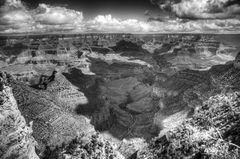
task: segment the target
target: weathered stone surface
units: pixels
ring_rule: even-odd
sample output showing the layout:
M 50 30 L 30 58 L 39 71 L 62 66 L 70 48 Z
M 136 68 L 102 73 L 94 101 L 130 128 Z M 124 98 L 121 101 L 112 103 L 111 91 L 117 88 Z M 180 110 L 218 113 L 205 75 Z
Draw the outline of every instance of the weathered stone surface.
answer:
M 63 142 L 67 142 L 72 140 L 77 134 L 82 132 L 86 133 L 90 133 L 95 131 L 88 118 L 84 116 L 75 114 L 73 110 L 74 103 L 63 102 L 59 95 L 59 91 L 68 89 L 71 90 L 72 85 L 69 84 L 63 76 L 59 76 L 51 83 L 49 83 L 49 87 L 45 90 L 34 89 L 25 85 L 14 80 L 10 82 L 13 89 L 13 93 L 17 101 L 19 109 L 25 118 L 27 122 L 34 121 L 33 130 L 33 136 L 37 141 L 39 145 L 39 149 L 43 150 L 46 145 L 53 146 L 61 145 Z
M 0 158 L 3 159 L 35 159 L 39 159 L 35 152 L 35 146 L 38 144 L 32 136 L 32 123 L 31 121 L 30 126 L 28 126 L 24 118 L 21 114 L 21 113 L 18 109 L 17 103 L 13 95 L 12 90 L 4 81 L 7 80 L 6 75 L 1 73 L 0 76 L 0 131 Z

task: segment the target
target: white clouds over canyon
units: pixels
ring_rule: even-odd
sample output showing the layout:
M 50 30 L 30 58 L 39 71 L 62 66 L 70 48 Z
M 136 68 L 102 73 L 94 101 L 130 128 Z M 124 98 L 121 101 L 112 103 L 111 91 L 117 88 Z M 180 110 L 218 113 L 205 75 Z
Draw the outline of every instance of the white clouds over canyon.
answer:
M 240 14 L 240 7 L 237 3 L 237 0 L 236 3 L 232 2 L 236 0 L 183 0 L 179 3 L 173 4 L 172 7 L 173 11 L 175 12 L 178 17 L 194 19 L 223 19 L 232 18 L 236 17 L 239 12 Z
M 41 32 L 45 31 L 76 30 L 81 30 L 83 26 L 83 13 L 73 10 L 67 9 L 63 7 L 55 7 L 45 4 L 41 4 L 35 9 L 31 10 L 27 9 L 20 0 L 6 0 L 6 3 L 0 9 L 0 30 L 3 32 Z
M 53 25 L 72 24 L 79 24 L 82 22 L 83 18 L 83 16 L 82 12 L 80 12 L 64 8 L 65 7 L 53 7 L 49 5 L 44 4 L 40 4 L 38 8 L 35 10 L 34 11 L 34 17 L 36 21 L 42 24 Z
M 151 30 L 152 30 L 152 28 L 151 24 L 145 22 L 139 21 L 135 19 L 129 19 L 123 20 L 112 17 L 112 15 L 99 15 L 92 20 L 87 21 L 86 26 L 89 31 L 93 31 L 108 32 L 147 32 Z
M 152 4 L 157 4 L 160 8 L 160 9 L 171 13 L 180 18 L 191 19 L 223 19 L 234 18 L 240 15 L 240 1 L 238 0 L 151 0 Z
M 33 9 L 29 9 L 19 0 L 6 0 L 5 4 L 0 7 L 0 33 L 27 32 L 59 32 L 63 31 L 72 32 L 117 32 L 140 33 L 185 32 L 203 32 L 224 33 L 233 32 L 235 33 L 240 31 L 240 21 L 238 17 L 239 11 L 239 5 L 233 0 L 179 0 L 175 2 L 166 0 L 154 1 L 163 9 L 167 8 L 176 14 L 176 18 L 167 20 L 163 22 L 161 21 L 149 21 L 151 22 L 140 21 L 136 19 L 121 19 L 114 17 L 111 15 L 99 15 L 94 18 L 88 20 L 84 19 L 83 12 L 70 9 L 65 7 L 51 6 L 47 4 L 39 4 L 37 8 Z M 191 20 L 183 22 L 184 17 Z

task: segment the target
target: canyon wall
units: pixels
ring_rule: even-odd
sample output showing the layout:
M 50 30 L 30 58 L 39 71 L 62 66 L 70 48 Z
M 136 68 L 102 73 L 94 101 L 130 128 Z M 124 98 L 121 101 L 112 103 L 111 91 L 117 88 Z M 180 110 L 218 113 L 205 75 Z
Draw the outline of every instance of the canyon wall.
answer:
M 35 140 L 32 135 L 32 125 L 33 123 L 31 122 L 29 127 L 25 120 L 18 108 L 17 103 L 13 95 L 12 90 L 8 85 L 6 74 L 2 73 L 0 73 L 0 131 L 0 158 L 5 159 L 39 159 L 35 152 L 35 146 L 37 146 L 37 142 Z

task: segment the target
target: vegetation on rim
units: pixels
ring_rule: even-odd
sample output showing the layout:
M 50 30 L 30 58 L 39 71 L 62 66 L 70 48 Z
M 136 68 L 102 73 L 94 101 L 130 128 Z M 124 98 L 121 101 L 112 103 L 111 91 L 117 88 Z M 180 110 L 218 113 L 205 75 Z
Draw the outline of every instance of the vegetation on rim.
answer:
M 235 92 L 233 93 L 221 94 L 213 96 L 200 107 L 193 116 L 192 118 L 187 120 L 183 124 L 167 133 L 165 136 L 155 138 L 145 150 L 140 152 L 138 158 L 150 159 L 169 158 L 191 158 L 195 159 L 199 158 L 224 159 L 232 159 L 240 157 L 240 135 L 239 137 L 240 129 L 240 92 Z

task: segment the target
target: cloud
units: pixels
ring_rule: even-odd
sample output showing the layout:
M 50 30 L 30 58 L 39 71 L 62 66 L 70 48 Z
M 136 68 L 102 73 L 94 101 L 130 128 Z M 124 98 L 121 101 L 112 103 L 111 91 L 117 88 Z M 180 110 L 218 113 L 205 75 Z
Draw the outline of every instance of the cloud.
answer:
M 21 2 L 20 0 L 6 0 L 5 4 L 1 7 L 0 8 L 0 31 L 5 30 L 6 32 L 10 32 L 15 30 L 19 30 L 21 32 L 25 32 L 33 27 L 33 23 L 34 23 L 29 11 L 26 8 Z
M 238 5 L 234 5 L 226 6 L 226 3 L 230 0 L 201 0 L 203 1 L 195 0 L 186 0 L 188 1 L 183 1 L 180 3 L 174 4 L 172 7 L 173 11 L 177 14 L 177 16 L 182 18 L 186 18 L 195 19 L 193 18 L 200 19 L 225 19 L 232 18 L 236 17 L 238 11 L 240 11 L 240 6 Z
M 123 20 L 112 17 L 112 15 L 98 15 L 93 19 L 88 21 L 86 27 L 87 25 L 87 29 L 91 31 L 104 32 L 130 32 L 128 33 L 135 32 L 146 32 L 150 30 L 152 26 L 145 22 L 139 21 L 135 19 L 129 19 Z
M 191 19 L 224 19 L 233 18 L 237 17 L 240 13 L 240 5 L 239 0 L 152 0 L 152 3 L 159 5 L 160 9 L 161 9 L 175 15 L 180 18 Z
M 65 8 L 66 7 L 55 7 L 45 4 L 39 4 L 39 6 L 34 10 L 33 11 L 33 15 L 36 25 L 36 30 L 40 30 L 43 32 L 49 32 L 56 31 L 54 32 L 61 31 L 83 31 L 83 13 L 81 12 Z
M 184 22 L 183 23 L 182 19 L 173 19 L 165 21 L 156 21 L 144 22 L 133 19 L 122 20 L 120 19 L 115 18 L 110 15 L 99 15 L 92 20 L 88 21 L 86 25 L 88 31 L 91 32 L 116 32 L 139 33 L 193 33 L 230 33 L 234 32 L 234 33 L 240 30 L 240 20 L 236 19 L 213 19 L 188 21 Z
M 240 20 L 240 0 L 151 0 L 152 3 L 158 5 L 160 9 L 160 13 L 164 11 L 164 15 L 166 15 L 167 12 L 169 16 L 165 16 L 156 17 L 152 18 L 151 14 L 148 12 L 146 12 L 150 20 L 156 21 L 160 22 L 158 24 L 162 29 L 163 31 L 170 32 L 188 32 L 203 33 L 201 32 L 208 33 L 236 33 L 240 31 L 240 26 L 239 28 Z
M 172 18 L 168 16 L 158 18 L 153 16 L 148 22 L 140 21 L 136 19 L 120 19 L 112 16 L 111 14 L 107 15 L 99 15 L 92 19 L 88 20 L 84 20 L 83 13 L 79 11 L 68 9 L 63 6 L 52 6 L 45 4 L 41 4 L 35 9 L 29 9 L 23 4 L 21 0 L 5 0 L 5 4 L 0 7 L 0 32 L 3 33 L 26 32 L 70 32 L 74 33 L 91 32 L 116 32 L 139 33 L 170 33 L 183 32 L 200 33 L 204 32 L 219 33 L 225 33 L 240 32 L 240 20 L 236 18 L 239 14 L 239 0 L 170 0 L 152 0 L 153 3 L 157 3 L 161 9 L 167 10 L 175 13 L 178 17 Z M 151 16 L 150 12 L 146 12 L 146 15 Z M 224 19 L 228 17 L 233 17 L 235 18 Z
M 52 25 L 71 24 L 77 24 L 81 23 L 83 19 L 83 15 L 82 12 L 80 12 L 73 10 L 67 9 L 63 7 L 53 7 L 49 5 L 44 4 L 40 4 L 36 10 L 35 9 L 35 13 L 34 17 L 37 23 L 38 22 L 43 24 Z
M 66 31 L 75 30 L 82 31 L 83 27 L 83 16 L 82 12 L 77 11 L 68 9 L 64 7 L 55 7 L 45 4 L 40 4 L 36 9 L 30 10 L 26 8 L 23 4 L 21 0 L 6 0 L 4 4 L 0 9 L 0 32 L 35 32 L 58 31 Z

